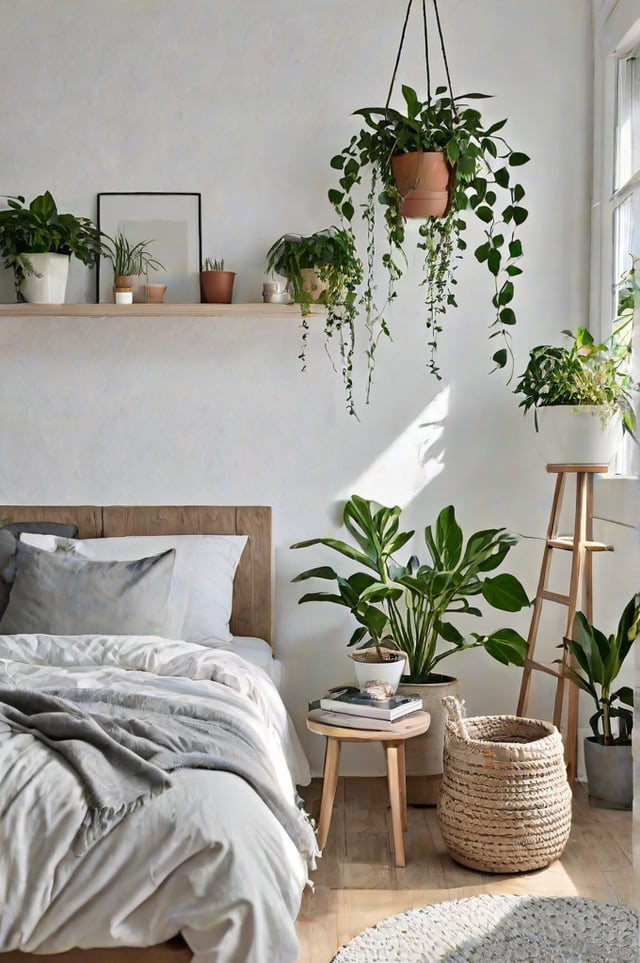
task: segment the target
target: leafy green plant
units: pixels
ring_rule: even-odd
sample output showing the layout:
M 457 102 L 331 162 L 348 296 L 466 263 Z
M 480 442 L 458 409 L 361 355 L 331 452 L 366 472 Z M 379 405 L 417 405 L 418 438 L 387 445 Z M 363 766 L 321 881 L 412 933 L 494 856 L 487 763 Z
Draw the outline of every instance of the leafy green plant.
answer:
M 467 246 L 463 236 L 467 225 L 466 212 L 473 213 L 483 225 L 485 237 L 474 253 L 477 260 L 486 265 L 492 279 L 490 338 L 500 337 L 504 343 L 492 356 L 496 368 L 504 368 L 513 357 L 509 333 L 517 318 L 513 307 L 514 279 L 523 272 L 518 264 L 523 248 L 517 233 L 529 213 L 523 204 L 525 190 L 512 173 L 530 160 L 525 153 L 514 151 L 500 134 L 507 119 L 486 125 L 479 111 L 465 101 L 486 98 L 477 92 L 453 98 L 444 87 L 436 88 L 435 95 L 422 102 L 413 88 L 403 85 L 404 112 L 388 107 L 366 107 L 353 112 L 364 120 L 364 126 L 330 162 L 339 173 L 339 185 L 329 190 L 329 199 L 353 239 L 352 225 L 359 218 L 366 226 L 365 283 L 358 307 L 364 315 L 368 333 L 369 385 L 379 335 L 391 335 L 384 316 L 388 306 L 396 297 L 396 285 L 408 265 L 406 248 L 409 238 L 401 211 L 403 199 L 392 173 L 393 156 L 416 151 L 443 151 L 450 170 L 449 209 L 444 217 L 429 217 L 420 222 L 416 243 L 422 255 L 430 372 L 440 379 L 436 355 L 445 311 L 457 306 L 455 269 Z M 376 219 L 379 205 L 383 213 L 385 248 L 380 259 L 377 255 Z M 379 308 L 377 275 L 379 260 L 386 275 L 384 302 Z M 362 204 L 356 193 L 366 177 L 366 197 Z
M 640 387 L 631 374 L 632 334 L 636 299 L 640 290 L 637 278 L 638 258 L 633 258 L 631 268 L 620 277 L 617 294 L 617 314 L 613 321 L 612 333 L 606 341 L 597 342 L 589 331 L 579 326 L 575 333 L 567 329 L 561 332 L 569 342 L 565 346 L 541 345 L 531 349 L 526 369 L 519 377 L 513 393 L 523 396 L 518 404 L 526 412 L 533 408 L 536 431 L 538 427 L 536 412 L 540 407 L 562 405 L 593 405 L 602 407 L 602 420 L 605 424 L 616 412 L 621 411 L 623 428 L 633 436 L 636 423 L 634 396 Z
M 100 234 L 90 218 L 59 212 L 52 194 L 47 191 L 35 197 L 27 206 L 24 196 L 4 196 L 8 207 L 0 211 L 0 252 L 5 268 L 13 270 L 16 290 L 19 292 L 25 276 L 36 274 L 27 255 L 39 253 L 56 253 L 75 257 L 87 266 L 93 266 L 101 252 Z
M 583 612 L 576 613 L 573 626 L 573 639 L 565 638 L 562 645 L 574 659 L 573 665 L 564 664 L 562 670 L 575 684 L 592 698 L 597 709 L 589 720 L 595 741 L 603 745 L 626 744 L 630 742 L 633 723 L 633 689 L 629 686 L 623 686 L 612 692 L 612 687 L 637 636 L 640 626 L 640 593 L 635 593 L 626 604 L 619 620 L 616 631 L 608 636 L 591 624 Z M 618 719 L 618 734 L 613 734 L 612 719 Z
M 203 270 L 208 271 L 224 271 L 224 259 L 213 259 L 207 256 L 204 261 L 204 265 Z
M 429 561 L 421 563 L 415 555 L 403 564 L 394 557 L 416 533 L 400 530 L 401 508 L 381 506 L 354 494 L 344 505 L 343 523 L 356 545 L 332 538 L 316 538 L 291 545 L 293 549 L 324 545 L 365 569 L 343 576 L 328 566 L 318 566 L 295 576 L 294 583 L 315 578 L 336 582 L 337 592 L 312 592 L 301 596 L 300 603 L 315 601 L 328 602 L 348 608 L 358 624 L 349 642 L 349 646 L 392 644 L 407 655 L 408 681 L 418 683 L 429 682 L 438 664 L 453 654 L 479 647 L 503 664 L 523 665 L 528 643 L 512 628 L 502 628 L 486 635 L 473 632 L 466 635 L 450 620 L 451 616 L 482 616 L 482 611 L 469 600 L 480 597 L 490 606 L 503 611 L 515 612 L 530 604 L 524 588 L 515 576 L 506 573 L 491 575 L 499 566 L 518 539 L 503 528 L 478 531 L 465 540 L 452 506 L 448 506 L 439 513 L 434 526 L 428 525 L 423 533 Z M 449 646 L 443 650 L 440 646 L 441 641 Z
M 629 370 L 631 343 L 625 334 L 629 321 L 625 320 L 605 342 L 597 342 L 585 328 L 578 328 L 575 333 L 566 330 L 561 333 L 569 339 L 569 345 L 560 347 L 545 345 L 537 346 L 530 351 L 528 364 L 518 380 L 514 392 L 523 396 L 518 405 L 526 412 L 533 408 L 535 413 L 539 407 L 559 405 L 593 405 L 602 407 L 602 420 L 606 423 L 616 412 L 621 411 L 623 428 L 633 435 L 636 422 L 633 397 L 639 386 L 634 382 Z
M 125 276 L 138 276 L 147 274 L 151 271 L 164 270 L 162 263 L 154 257 L 149 249 L 149 245 L 153 243 L 153 239 L 140 241 L 134 244 L 128 240 L 126 236 L 119 231 L 113 239 L 107 234 L 102 234 L 102 255 L 112 263 L 114 277 Z
M 347 393 L 347 409 L 355 415 L 352 377 L 358 295 L 357 290 L 363 278 L 363 265 L 356 253 L 352 232 L 341 228 L 331 227 L 306 236 L 291 234 L 284 234 L 272 244 L 266 255 L 268 272 L 280 274 L 287 279 L 287 291 L 300 308 L 303 330 L 300 357 L 304 368 L 309 327 L 307 319 L 314 301 L 327 307 L 323 332 L 329 344 L 335 337 L 339 347 L 342 373 Z M 313 272 L 319 282 L 316 298 L 307 272 Z

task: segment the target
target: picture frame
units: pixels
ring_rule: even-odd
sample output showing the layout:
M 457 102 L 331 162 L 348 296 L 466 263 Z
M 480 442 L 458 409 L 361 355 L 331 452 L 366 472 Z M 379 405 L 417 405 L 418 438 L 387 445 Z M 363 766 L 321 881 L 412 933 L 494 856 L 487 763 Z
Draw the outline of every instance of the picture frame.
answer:
M 97 228 L 113 239 L 119 231 L 133 244 L 149 240 L 153 256 L 162 263 L 164 270 L 149 275 L 149 282 L 166 284 L 165 302 L 183 304 L 200 303 L 199 276 L 202 264 L 201 194 L 193 192 L 102 192 L 97 195 Z M 106 257 L 99 256 L 96 274 L 96 303 L 113 303 L 113 272 L 111 263 Z M 143 295 L 134 300 L 146 300 Z

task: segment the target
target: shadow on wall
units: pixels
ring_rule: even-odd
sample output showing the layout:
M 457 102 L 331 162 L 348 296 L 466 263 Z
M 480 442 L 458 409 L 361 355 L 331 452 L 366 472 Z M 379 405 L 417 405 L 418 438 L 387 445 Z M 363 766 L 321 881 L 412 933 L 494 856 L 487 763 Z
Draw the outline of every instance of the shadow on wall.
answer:
M 354 493 L 384 505 L 398 505 L 404 509 L 444 468 L 444 446 L 441 441 L 445 429 L 444 423 L 449 411 L 449 386 L 445 386 L 392 443 L 348 486 L 337 494 L 334 508 L 337 522 L 341 521 L 343 504 Z

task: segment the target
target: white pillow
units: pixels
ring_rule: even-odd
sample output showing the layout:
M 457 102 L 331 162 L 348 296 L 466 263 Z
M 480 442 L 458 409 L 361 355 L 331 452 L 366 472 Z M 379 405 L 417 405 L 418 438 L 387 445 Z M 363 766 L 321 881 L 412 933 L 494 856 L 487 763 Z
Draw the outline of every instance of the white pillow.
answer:
M 47 551 L 72 551 L 87 558 L 104 561 L 129 561 L 175 549 L 176 554 L 168 601 L 167 630 L 170 637 L 200 644 L 209 637 L 230 642 L 229 620 L 231 615 L 234 576 L 248 536 L 214 535 L 187 535 L 131 536 L 77 540 L 56 536 L 22 533 L 21 541 Z

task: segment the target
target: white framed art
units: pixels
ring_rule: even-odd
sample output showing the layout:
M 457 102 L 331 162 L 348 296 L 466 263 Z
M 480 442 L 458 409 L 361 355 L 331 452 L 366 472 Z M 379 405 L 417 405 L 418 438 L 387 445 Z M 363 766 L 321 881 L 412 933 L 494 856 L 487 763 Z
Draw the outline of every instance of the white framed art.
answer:
M 97 225 L 99 230 L 113 239 L 120 232 L 133 244 L 146 241 L 158 261 L 162 263 L 164 270 L 149 274 L 149 282 L 166 284 L 165 302 L 181 304 L 200 303 L 199 275 L 202 261 L 201 220 L 201 194 L 188 192 L 171 193 L 155 192 L 104 192 L 97 195 Z M 113 302 L 113 273 L 110 261 L 100 256 L 97 267 L 97 303 Z

